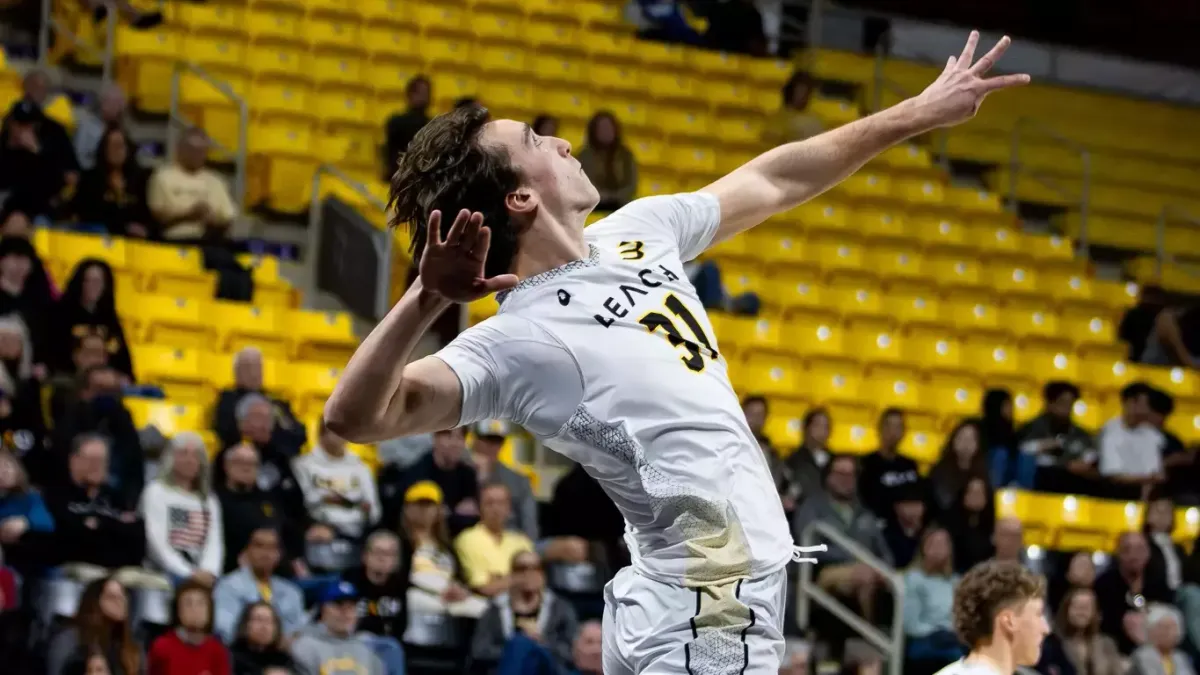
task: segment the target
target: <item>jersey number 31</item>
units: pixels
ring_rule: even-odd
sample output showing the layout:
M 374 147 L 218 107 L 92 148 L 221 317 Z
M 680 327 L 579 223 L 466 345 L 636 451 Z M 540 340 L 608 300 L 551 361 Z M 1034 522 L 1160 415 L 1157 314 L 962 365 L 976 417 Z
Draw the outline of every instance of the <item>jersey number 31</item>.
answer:
M 664 309 L 681 321 L 695 339 L 685 338 L 671 318 L 662 312 L 652 311 L 643 316 L 638 322 L 653 334 L 661 329 L 673 347 L 683 347 L 688 354 L 680 359 L 690 371 L 697 372 L 703 371 L 706 365 L 704 358 L 706 354 L 711 359 L 717 359 L 718 355 L 697 319 L 678 297 L 672 294 L 665 298 Z

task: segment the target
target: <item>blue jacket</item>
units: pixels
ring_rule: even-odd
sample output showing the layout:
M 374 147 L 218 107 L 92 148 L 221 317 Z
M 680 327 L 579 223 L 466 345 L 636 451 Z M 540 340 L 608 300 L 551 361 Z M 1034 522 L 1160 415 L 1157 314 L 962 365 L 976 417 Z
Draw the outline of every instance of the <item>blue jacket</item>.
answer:
M 263 599 L 255 579 L 247 567 L 242 567 L 226 575 L 219 580 L 214 589 L 214 633 L 226 644 L 232 644 L 236 636 L 237 623 L 246 606 Z M 270 580 L 271 597 L 270 602 L 280 619 L 284 636 L 290 636 L 307 624 L 309 619 L 305 610 L 303 593 L 295 584 L 282 578 L 273 576 Z
M 30 491 L 22 494 L 8 494 L 0 497 L 0 521 L 15 517 L 24 517 L 29 523 L 29 532 L 53 533 L 55 526 L 53 518 L 38 493 Z
M 904 573 L 904 589 L 903 624 L 906 635 L 911 638 L 925 637 L 936 632 L 953 630 L 952 613 L 954 589 L 958 582 L 958 575 L 946 576 L 932 576 L 914 567 Z

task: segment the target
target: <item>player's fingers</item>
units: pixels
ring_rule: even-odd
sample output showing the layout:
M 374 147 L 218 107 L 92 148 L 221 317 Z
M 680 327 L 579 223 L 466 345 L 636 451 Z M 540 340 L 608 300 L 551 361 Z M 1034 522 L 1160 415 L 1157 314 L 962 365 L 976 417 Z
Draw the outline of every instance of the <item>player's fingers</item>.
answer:
M 971 67 L 970 72 L 977 76 L 982 76 L 991 70 L 1005 52 L 1011 43 L 1011 39 L 1007 36 L 1003 36 L 993 48 L 975 64 Z
M 957 62 L 956 56 L 950 56 L 947 61 L 947 63 L 943 71 L 943 75 L 953 70 Z
M 435 210 L 430 213 L 427 223 L 425 249 L 429 250 L 441 244 L 442 240 L 440 231 L 441 223 L 441 210 Z
M 483 221 L 483 217 L 481 213 L 477 212 L 473 212 L 469 217 L 465 226 L 461 239 L 462 245 L 468 249 L 473 251 L 477 244 Z
M 966 43 L 957 61 L 959 68 L 967 68 L 971 65 L 979 38 L 979 31 L 972 30 L 969 35 Z
M 1014 74 L 994 77 L 982 80 L 981 87 L 982 92 L 986 94 L 997 90 L 1030 84 L 1031 78 L 1028 74 Z
M 503 291 L 515 287 L 520 279 L 514 274 L 503 274 L 497 276 L 482 280 L 482 289 L 492 293 Z
M 459 211 L 446 236 L 445 241 L 446 246 L 458 246 L 462 240 L 465 228 L 470 216 L 470 211 L 463 209 Z

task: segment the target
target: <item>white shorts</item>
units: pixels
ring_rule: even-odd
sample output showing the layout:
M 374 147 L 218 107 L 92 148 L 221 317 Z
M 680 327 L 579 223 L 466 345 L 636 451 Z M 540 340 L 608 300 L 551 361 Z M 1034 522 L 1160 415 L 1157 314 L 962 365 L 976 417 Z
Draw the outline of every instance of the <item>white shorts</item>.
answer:
M 605 608 L 603 620 L 603 668 L 605 675 L 655 675 L 678 674 L 699 675 L 777 675 L 784 652 L 783 621 L 787 590 L 786 568 L 761 578 L 739 580 L 725 585 L 691 588 L 662 583 L 645 577 L 626 566 L 605 587 Z

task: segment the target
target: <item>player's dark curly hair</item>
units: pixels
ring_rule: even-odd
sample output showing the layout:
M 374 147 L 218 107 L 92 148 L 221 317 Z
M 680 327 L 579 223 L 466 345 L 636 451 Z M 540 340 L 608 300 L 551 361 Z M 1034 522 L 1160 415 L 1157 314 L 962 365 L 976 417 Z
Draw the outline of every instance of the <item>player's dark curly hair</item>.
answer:
M 964 575 L 955 590 L 953 608 L 954 628 L 960 640 L 973 649 L 992 637 L 994 621 L 999 612 L 1020 603 L 1045 596 L 1045 584 L 1041 576 L 1014 562 L 986 561 L 975 566 Z
M 418 132 L 400 159 L 391 183 L 389 205 L 392 215 L 390 225 L 394 227 L 405 225 L 410 227 L 413 259 L 418 264 L 426 243 L 428 216 L 434 209 L 442 212 L 442 237 L 446 234 L 461 209 L 480 212 L 491 231 L 491 242 L 485 265 L 485 276 L 490 277 L 509 272 L 517 250 L 519 227 L 511 218 L 505 205 L 506 196 L 520 186 L 520 176 L 503 150 L 487 146 L 481 140 L 481 132 L 490 117 L 487 109 L 480 106 L 465 106 L 434 118 Z

